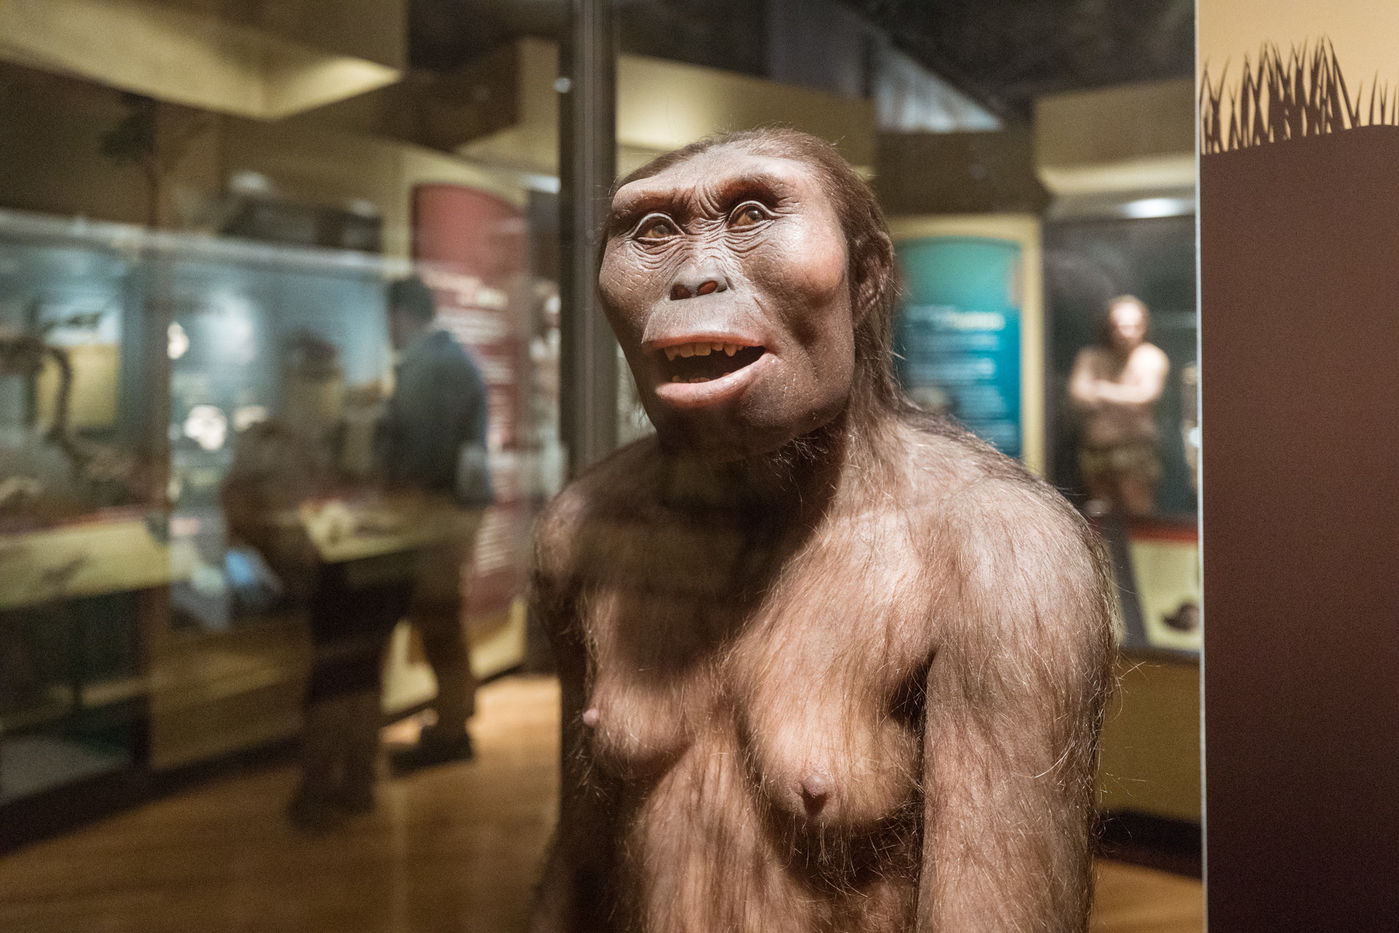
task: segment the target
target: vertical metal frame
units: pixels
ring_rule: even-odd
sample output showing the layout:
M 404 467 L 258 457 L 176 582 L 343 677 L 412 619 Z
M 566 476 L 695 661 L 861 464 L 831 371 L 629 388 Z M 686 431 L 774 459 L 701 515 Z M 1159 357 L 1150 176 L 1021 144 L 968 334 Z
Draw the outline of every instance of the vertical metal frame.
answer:
M 560 75 L 556 85 L 560 98 L 560 202 L 562 337 L 561 429 L 568 452 L 571 478 L 608 454 L 617 444 L 617 351 L 612 333 L 602 311 L 596 287 L 601 231 L 609 205 L 608 194 L 615 175 L 616 32 L 612 0 L 569 0 L 567 29 L 560 50 Z

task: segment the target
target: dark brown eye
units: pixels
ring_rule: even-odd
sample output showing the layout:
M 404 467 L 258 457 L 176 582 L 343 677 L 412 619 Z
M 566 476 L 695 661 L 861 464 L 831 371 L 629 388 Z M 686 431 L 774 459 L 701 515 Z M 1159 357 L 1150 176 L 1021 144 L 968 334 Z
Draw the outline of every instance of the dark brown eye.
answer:
M 730 215 L 730 226 L 737 228 L 751 227 L 769 218 L 769 213 L 763 206 L 755 202 L 746 202 L 737 207 Z
M 676 235 L 678 231 L 675 225 L 670 219 L 660 215 L 649 215 L 638 224 L 635 236 L 640 239 L 653 240 L 665 239 Z

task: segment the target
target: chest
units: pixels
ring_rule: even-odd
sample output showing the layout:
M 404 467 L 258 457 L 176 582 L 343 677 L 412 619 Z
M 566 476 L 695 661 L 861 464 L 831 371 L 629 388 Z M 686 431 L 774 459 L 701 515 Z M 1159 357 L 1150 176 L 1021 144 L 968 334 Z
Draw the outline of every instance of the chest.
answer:
M 1138 347 L 1125 356 L 1103 351 L 1098 352 L 1093 358 L 1092 373 L 1095 378 L 1119 384 L 1128 384 L 1135 383 L 1147 377 L 1153 369 L 1149 348 Z
M 693 531 L 688 542 L 673 538 L 620 549 L 609 573 L 592 588 L 581 615 L 589 651 L 590 748 L 599 766 L 623 779 L 684 788 L 687 774 L 711 774 L 717 757 L 743 763 L 737 781 L 754 801 L 767 802 L 802 819 L 872 824 L 901 806 L 916 788 L 921 768 L 922 690 L 938 627 L 936 587 L 917 552 L 888 552 L 888 537 L 848 526 L 771 566 L 736 539 Z M 706 781 L 707 786 L 730 786 L 730 782 Z

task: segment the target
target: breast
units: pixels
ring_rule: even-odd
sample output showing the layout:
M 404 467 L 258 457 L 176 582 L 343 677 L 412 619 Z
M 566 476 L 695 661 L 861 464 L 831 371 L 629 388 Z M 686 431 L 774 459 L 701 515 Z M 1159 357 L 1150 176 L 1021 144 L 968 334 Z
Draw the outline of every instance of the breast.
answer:
M 718 698 L 713 641 L 707 637 L 703 608 L 685 600 L 669 599 L 655 592 L 644 594 L 621 587 L 591 600 L 588 609 L 591 670 L 584 716 L 585 731 L 596 763 L 614 776 L 628 780 L 653 778 L 671 766 L 694 742 L 699 731 L 715 721 Z
M 889 555 L 913 553 L 909 546 L 891 547 L 878 526 L 867 537 L 878 546 L 879 560 L 852 559 L 849 542 L 866 529 L 855 528 L 817 557 L 814 569 L 785 592 L 778 592 L 744 644 L 731 653 L 736 710 L 741 710 L 740 734 L 750 768 L 762 794 L 780 811 L 815 825 L 871 830 L 917 806 L 922 779 L 923 741 L 921 698 L 934 639 L 930 598 L 917 573 L 898 567 Z
M 707 712 L 694 706 L 697 690 L 682 683 L 666 683 L 635 678 L 602 677 L 593 686 L 584 715 L 584 724 L 593 759 L 610 775 L 629 781 L 653 779 L 668 770 L 693 744 Z
M 922 764 L 921 735 L 910 725 L 879 712 L 871 697 L 862 702 L 858 691 L 842 693 L 828 684 L 782 685 L 773 683 L 760 690 L 751 705 L 747 704 L 741 739 L 755 782 L 772 806 L 801 822 L 853 831 L 871 830 L 903 814 L 917 799 Z

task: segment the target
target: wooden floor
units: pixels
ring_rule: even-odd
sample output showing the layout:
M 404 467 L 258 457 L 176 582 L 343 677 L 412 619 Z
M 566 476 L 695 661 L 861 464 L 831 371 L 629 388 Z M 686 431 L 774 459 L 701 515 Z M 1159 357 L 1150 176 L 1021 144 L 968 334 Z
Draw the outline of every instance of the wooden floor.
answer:
M 556 774 L 557 684 L 548 678 L 511 677 L 483 687 L 474 727 L 478 760 L 383 781 L 377 811 L 323 837 L 309 837 L 289 829 L 281 814 L 295 777 L 289 765 L 230 776 L 0 858 L 0 930 L 30 933 L 214 933 L 218 931 L 304 931 L 308 933 L 386 933 L 474 931 L 500 933 L 523 930 L 532 885 L 553 819 Z M 1193 933 L 1203 928 L 1200 882 L 1134 866 L 1102 863 L 1093 933 Z

